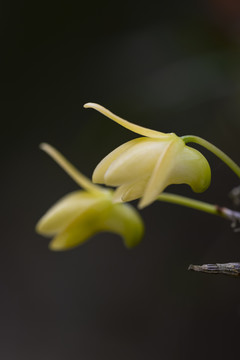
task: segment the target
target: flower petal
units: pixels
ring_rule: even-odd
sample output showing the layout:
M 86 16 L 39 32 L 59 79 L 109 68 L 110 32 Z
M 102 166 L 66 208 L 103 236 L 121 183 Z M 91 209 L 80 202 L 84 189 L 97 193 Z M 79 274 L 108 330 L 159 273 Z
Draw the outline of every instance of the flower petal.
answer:
M 139 180 L 142 178 L 150 177 L 151 174 L 159 157 L 164 150 L 168 144 L 168 142 L 164 141 L 146 138 L 139 138 L 132 141 L 132 146 L 120 154 L 110 165 L 106 172 L 104 177 L 104 181 L 106 185 L 117 186 L 127 183 L 132 182 L 136 182 L 136 179 Z
M 127 121 L 114 114 L 102 106 L 98 104 L 89 102 L 84 105 L 84 108 L 90 108 L 94 109 L 98 111 L 112 120 L 116 122 L 122 126 L 140 135 L 141 135 L 154 138 L 167 138 L 167 137 L 172 134 L 167 134 L 163 133 L 143 127 L 137 125 Z
M 120 235 L 123 239 L 126 246 L 130 248 L 138 244 L 141 240 L 144 230 L 144 226 L 141 217 L 131 205 L 125 204 L 113 204 L 108 200 L 97 203 L 85 211 L 69 225 L 68 225 L 66 229 L 58 234 L 50 243 L 49 247 L 53 250 L 59 251 L 60 250 L 66 250 L 74 247 L 80 245 L 99 232 L 111 232 Z
M 113 161 L 114 161 L 124 152 L 133 146 L 137 139 L 134 139 L 123 144 L 117 148 L 109 154 L 98 164 L 93 173 L 92 179 L 94 183 L 98 183 L 101 184 L 105 182 L 104 177 L 107 170 Z
M 181 139 L 177 137 L 170 142 L 169 142 L 165 149 L 162 153 L 157 163 L 150 179 L 148 183 L 143 196 L 139 204 L 139 208 L 143 208 L 153 202 L 164 189 L 172 181 L 169 181 L 169 177 L 174 166 L 175 166 L 178 153 L 182 151 L 185 145 Z
M 143 194 L 147 184 L 148 178 L 134 182 L 125 184 L 124 184 L 117 188 L 113 196 L 113 201 L 117 203 L 118 202 L 127 202 L 140 198 Z
M 114 204 L 112 208 L 105 220 L 101 222 L 101 227 L 102 231 L 108 231 L 120 235 L 123 239 L 126 247 L 131 248 L 137 245 L 141 240 L 143 236 L 144 230 L 144 225 L 142 220 L 139 214 L 131 205 L 127 204 Z
M 51 241 L 48 248 L 54 251 L 64 251 L 73 248 L 82 244 L 88 240 L 93 236 L 95 235 L 97 231 L 92 227 L 86 226 L 83 224 L 77 224 L 80 226 L 77 226 L 68 231 L 66 231 L 62 232 L 58 235 Z
M 175 184 L 185 183 L 191 186 L 192 190 L 196 192 L 202 192 L 206 190 L 209 186 L 211 181 L 211 170 L 208 162 L 204 156 L 197 150 L 191 147 L 185 146 L 183 151 L 179 152 L 178 157 L 177 155 L 175 166 L 172 172 L 170 181 Z
M 70 249 L 77 246 L 82 244 L 99 231 L 100 224 L 109 212 L 112 206 L 112 202 L 108 199 L 95 203 L 93 206 L 89 207 L 76 218 L 62 231 L 50 242 L 49 246 L 51 250 L 55 250 L 57 251 Z
M 86 190 L 88 190 L 94 192 L 101 192 L 101 188 L 99 186 L 95 185 L 86 177 L 77 170 L 62 154 L 53 147 L 50 145 L 46 143 L 40 143 L 40 148 L 44 151 L 53 159 L 57 162 L 59 166 L 63 168 L 70 177 L 80 186 Z
M 41 234 L 46 236 L 50 236 L 54 235 L 58 233 L 68 226 L 69 224 L 89 207 L 98 202 L 101 198 L 101 196 L 97 196 L 87 192 L 83 191 L 77 191 L 67 195 L 61 199 L 47 211 L 45 215 L 39 220 L 36 226 L 36 231 Z

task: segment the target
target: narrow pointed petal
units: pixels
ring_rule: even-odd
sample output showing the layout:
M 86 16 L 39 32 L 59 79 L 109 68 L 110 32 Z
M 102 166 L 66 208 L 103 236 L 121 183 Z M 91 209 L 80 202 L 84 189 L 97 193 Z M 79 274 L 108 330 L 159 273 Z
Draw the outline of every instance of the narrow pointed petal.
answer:
M 77 191 L 67 195 L 61 199 L 47 211 L 45 215 L 39 220 L 36 226 L 36 231 L 41 234 L 47 236 L 51 236 L 56 234 L 62 231 L 76 218 L 80 216 L 86 209 L 101 201 L 101 197 L 95 197 L 97 196 L 92 194 L 84 191 Z
M 139 179 L 143 177 L 150 176 L 160 155 L 164 150 L 168 144 L 168 142 L 164 141 L 146 138 L 138 138 L 133 141 L 131 148 L 127 149 L 111 163 L 105 174 L 104 179 L 106 185 L 117 186 L 121 185 L 125 183 L 136 182 L 136 179 Z
M 59 166 L 63 168 L 70 177 L 79 185 L 86 190 L 92 191 L 93 192 L 97 192 L 101 191 L 101 188 L 96 185 L 95 185 L 86 177 L 77 170 L 64 156 L 53 147 L 50 145 L 46 143 L 42 143 L 41 145 L 40 143 L 40 148 L 44 151 L 53 159 L 57 162 Z
M 116 115 L 111 112 L 102 106 L 98 104 L 94 103 L 86 103 L 83 108 L 90 108 L 94 109 L 98 111 L 107 117 L 133 132 L 134 132 L 140 135 L 155 138 L 165 138 L 172 134 L 167 134 L 163 133 L 143 127 L 137 125 L 127 121 Z
M 101 222 L 101 227 L 102 231 L 108 231 L 120 235 L 123 239 L 126 247 L 131 248 L 137 245 L 141 240 L 143 236 L 144 232 L 144 225 L 142 220 L 140 216 L 136 210 L 132 206 L 128 204 L 114 204 L 111 210 L 105 220 Z
M 143 196 L 139 204 L 139 208 L 143 208 L 153 202 L 169 183 L 169 177 L 171 173 L 172 169 L 175 165 L 175 159 L 178 153 L 182 151 L 185 145 L 181 139 L 176 137 L 176 139 L 172 140 L 165 149 L 161 155 L 157 163 L 149 181 L 146 188 Z

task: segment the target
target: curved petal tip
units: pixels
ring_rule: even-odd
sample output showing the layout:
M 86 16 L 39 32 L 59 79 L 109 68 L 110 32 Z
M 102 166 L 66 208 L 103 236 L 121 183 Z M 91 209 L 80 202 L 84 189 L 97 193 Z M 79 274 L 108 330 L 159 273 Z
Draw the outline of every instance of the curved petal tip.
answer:
M 89 102 L 87 103 L 86 103 L 82 106 L 85 108 L 93 108 L 102 107 L 96 103 Z
M 115 122 L 131 131 L 136 133 L 147 137 L 160 138 L 165 138 L 170 136 L 173 134 L 166 134 L 153 130 L 137 125 L 126 120 L 116 115 L 107 109 L 102 106 L 98 104 L 89 102 L 89 103 L 84 104 L 83 108 L 90 108 L 94 109 L 98 111 Z

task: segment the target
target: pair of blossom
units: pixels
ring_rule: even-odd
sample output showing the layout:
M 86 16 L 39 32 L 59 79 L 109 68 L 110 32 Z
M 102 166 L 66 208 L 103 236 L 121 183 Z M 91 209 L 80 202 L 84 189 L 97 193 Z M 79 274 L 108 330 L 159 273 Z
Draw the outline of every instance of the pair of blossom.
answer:
M 206 190 L 210 183 L 211 175 L 209 164 L 205 158 L 199 151 L 185 145 L 184 141 L 173 133 L 166 134 L 133 124 L 115 115 L 100 105 L 88 102 L 84 107 L 95 109 L 126 128 L 143 136 L 132 140 L 120 146 L 104 158 L 95 169 L 93 175 L 93 182 L 117 187 L 116 191 L 104 188 L 94 184 L 80 173 L 55 149 L 47 144 L 42 144 L 41 148 L 51 156 L 84 190 L 75 192 L 66 196 L 54 205 L 39 221 L 36 228 L 39 233 L 53 238 L 49 247 L 54 250 L 64 250 L 79 245 L 98 232 L 109 231 L 116 233 L 122 236 L 127 247 L 133 247 L 141 240 L 144 228 L 141 217 L 131 205 L 121 203 L 140 198 L 139 209 L 152 203 L 168 185 L 185 183 L 191 186 L 193 191 L 200 192 Z

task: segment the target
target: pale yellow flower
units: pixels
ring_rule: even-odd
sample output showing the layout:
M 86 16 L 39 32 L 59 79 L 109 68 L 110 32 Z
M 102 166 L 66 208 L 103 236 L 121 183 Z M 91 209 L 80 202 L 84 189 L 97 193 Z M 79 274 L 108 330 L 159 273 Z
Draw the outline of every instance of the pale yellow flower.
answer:
M 142 127 L 131 123 L 115 115 L 111 112 L 98 104 L 92 103 L 88 103 L 83 106 L 86 108 L 92 108 L 100 112 L 124 127 L 145 137 L 136 138 L 120 146 L 104 158 L 97 166 L 93 174 L 93 182 L 107 185 L 117 187 L 114 197 L 114 201 L 118 202 L 125 201 L 129 201 L 140 198 L 139 208 L 142 208 L 152 203 L 169 184 L 180 184 L 184 183 L 190 185 L 193 191 L 198 192 L 204 192 L 208 187 L 211 180 L 211 172 L 209 164 L 203 155 L 195 149 L 185 145 L 184 141 L 179 137 L 173 133 L 163 133 Z
M 52 250 L 65 250 L 80 245 L 98 232 L 111 232 L 121 235 L 126 246 L 130 248 L 136 245 L 140 242 L 143 235 L 144 228 L 142 220 L 139 214 L 131 205 L 127 204 L 113 203 L 113 191 L 93 184 L 92 182 L 83 175 L 72 165 L 55 149 L 51 146 L 44 143 L 40 147 L 54 159 L 84 190 L 75 191 L 65 196 L 49 209 L 45 215 L 40 219 L 36 226 L 36 231 L 42 235 L 53 238 L 49 245 Z

